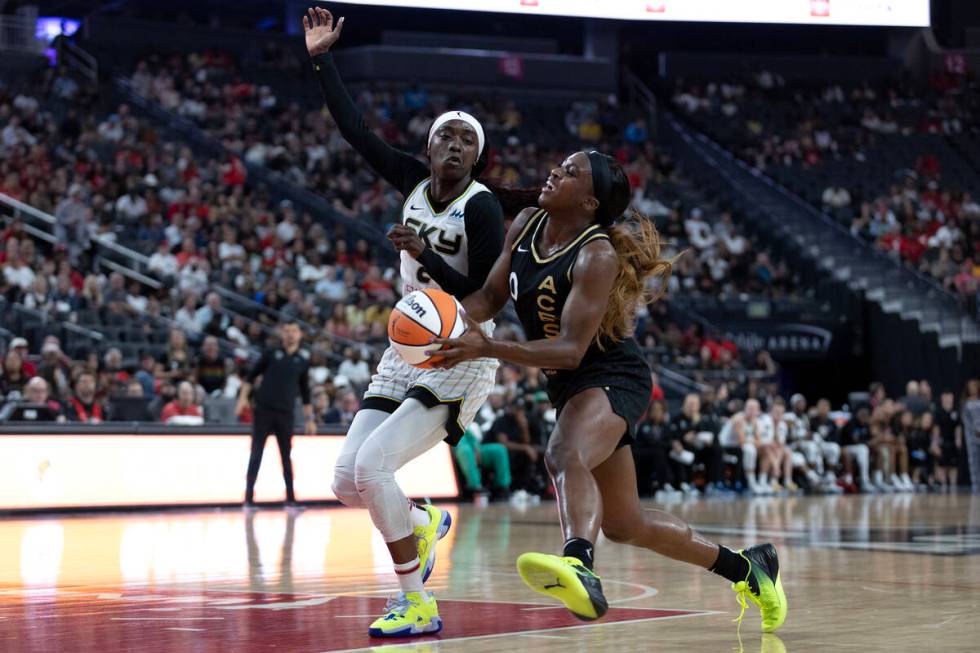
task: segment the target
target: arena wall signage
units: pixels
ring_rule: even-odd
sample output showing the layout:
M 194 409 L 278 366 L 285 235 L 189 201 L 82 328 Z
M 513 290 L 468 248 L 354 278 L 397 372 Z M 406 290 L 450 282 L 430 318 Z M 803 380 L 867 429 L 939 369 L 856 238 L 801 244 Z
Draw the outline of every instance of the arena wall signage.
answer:
M 348 3 L 408 7 L 482 11 L 525 14 L 572 16 L 632 20 L 755 23 L 898 26 L 924 27 L 930 24 L 930 0 L 622 0 L 343 0 Z
M 834 333 L 826 328 L 806 324 L 761 321 L 757 322 L 725 322 L 719 325 L 725 332 L 726 337 L 735 342 L 741 352 L 755 352 L 762 349 L 768 350 L 773 356 L 785 359 L 819 357 L 825 356 L 831 352 L 831 347 L 834 343 Z
M 250 442 L 247 434 L 210 434 L 173 428 L 171 433 L 138 434 L 132 433 L 12 433 L 9 426 L 0 437 L 0 511 L 49 509 L 232 504 L 243 501 Z M 331 489 L 333 470 L 344 436 L 294 436 L 292 458 L 298 500 L 335 500 Z M 459 495 L 450 450 L 443 442 L 397 472 L 398 483 L 410 497 L 450 498 Z M 263 457 L 270 463 L 261 468 L 256 487 L 257 502 L 284 500 L 284 489 L 275 438 L 269 438 Z

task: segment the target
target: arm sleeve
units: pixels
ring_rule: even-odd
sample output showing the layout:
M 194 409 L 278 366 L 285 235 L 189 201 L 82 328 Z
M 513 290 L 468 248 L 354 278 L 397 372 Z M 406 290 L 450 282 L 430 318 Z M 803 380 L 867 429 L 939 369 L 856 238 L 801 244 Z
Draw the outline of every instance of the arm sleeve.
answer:
M 344 85 L 330 52 L 312 57 L 313 66 L 328 108 L 342 135 L 379 175 L 405 195 L 430 174 L 426 165 L 412 156 L 389 145 L 368 128 Z
M 476 194 L 467 202 L 464 215 L 468 252 L 468 275 L 463 275 L 431 248 L 424 249 L 418 259 L 430 277 L 435 281 L 447 292 L 460 299 L 481 288 L 502 250 L 504 241 L 503 211 L 497 200 L 490 192 Z
M 265 350 L 259 360 L 248 373 L 245 380 L 250 384 L 254 385 L 256 378 L 264 373 L 269 363 L 269 355 L 268 350 Z
M 299 390 L 303 406 L 310 405 L 311 401 L 310 378 L 309 379 L 310 365 L 305 365 L 303 373 L 299 376 Z

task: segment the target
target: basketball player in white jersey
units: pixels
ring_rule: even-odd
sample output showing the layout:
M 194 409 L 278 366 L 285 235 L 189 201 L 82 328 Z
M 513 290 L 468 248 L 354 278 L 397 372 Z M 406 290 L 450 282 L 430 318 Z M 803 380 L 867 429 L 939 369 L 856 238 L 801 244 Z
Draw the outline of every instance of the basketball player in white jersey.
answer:
M 430 506 L 420 507 L 406 498 L 393 477 L 399 468 L 444 440 L 455 445 L 493 387 L 498 361 L 489 358 L 470 361 L 450 370 L 414 368 L 405 363 L 392 347 L 384 355 L 349 430 L 335 468 L 333 492 L 347 506 L 366 507 L 391 552 L 401 591 L 368 630 L 373 637 L 401 637 L 437 632 L 443 627 L 434 598 L 422 588 L 433 567 L 436 541 L 450 528 L 449 513 Z M 422 288 L 439 288 L 461 299 L 481 288 L 504 243 L 503 212 L 495 196 L 475 178 L 487 165 L 487 146 L 482 126 L 472 115 L 455 110 L 437 117 L 429 132 L 426 164 L 382 141 L 365 125 L 342 82 L 329 49 L 339 39 L 344 19 L 334 22 L 330 12 L 317 7 L 304 16 L 306 43 L 328 107 L 342 135 L 377 173 L 405 195 L 401 225 L 394 226 L 388 236 L 400 253 L 403 293 Z M 489 335 L 494 327 L 490 320 L 480 326 Z

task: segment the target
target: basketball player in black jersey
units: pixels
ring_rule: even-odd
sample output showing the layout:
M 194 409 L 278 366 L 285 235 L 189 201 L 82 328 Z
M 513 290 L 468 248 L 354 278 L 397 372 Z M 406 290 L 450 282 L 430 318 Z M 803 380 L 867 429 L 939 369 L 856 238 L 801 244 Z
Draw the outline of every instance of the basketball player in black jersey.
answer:
M 666 512 L 641 508 L 630 446 L 635 427 L 651 395 L 650 369 L 631 333 L 639 302 L 652 300 L 645 291 L 652 276 L 670 277 L 671 261 L 660 259 L 660 241 L 654 225 L 638 214 L 619 219 L 629 205 L 630 187 L 623 169 L 611 157 L 595 152 L 576 152 L 552 171 L 538 198 L 538 207 L 524 209 L 511 226 L 502 252 L 481 289 L 464 299 L 469 329 L 460 339 L 434 341 L 446 367 L 483 356 L 546 370 L 549 394 L 558 411 L 558 423 L 547 446 L 546 464 L 555 486 L 565 543 L 562 556 L 526 552 L 516 563 L 523 580 L 535 591 L 556 598 L 582 620 L 598 619 L 608 610 L 599 579 L 593 572 L 593 545 L 601 529 L 609 540 L 645 548 L 707 569 L 732 581 L 744 614 L 746 596 L 761 608 L 763 631 L 772 632 L 784 622 L 787 608 L 775 548 L 768 543 L 737 552 L 705 540 L 683 521 Z M 484 335 L 474 324 L 492 318 L 511 297 L 529 340 L 523 343 L 497 341 Z

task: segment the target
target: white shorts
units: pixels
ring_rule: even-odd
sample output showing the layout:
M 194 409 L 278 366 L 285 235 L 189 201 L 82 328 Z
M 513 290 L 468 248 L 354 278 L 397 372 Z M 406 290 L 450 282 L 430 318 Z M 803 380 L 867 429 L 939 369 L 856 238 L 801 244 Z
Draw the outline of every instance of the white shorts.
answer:
M 500 363 L 495 359 L 485 358 L 466 361 L 450 369 L 421 369 L 407 364 L 392 346 L 385 351 L 362 401 L 361 408 L 379 410 L 391 413 L 407 398 L 415 398 L 430 408 L 444 404 L 449 406 L 450 417 L 446 427 L 448 444 L 455 445 L 461 439 L 465 430 L 484 403 L 495 384 L 497 369 Z M 493 330 L 493 322 L 483 324 L 484 331 Z

